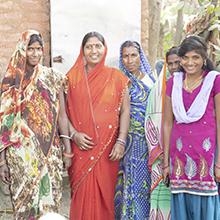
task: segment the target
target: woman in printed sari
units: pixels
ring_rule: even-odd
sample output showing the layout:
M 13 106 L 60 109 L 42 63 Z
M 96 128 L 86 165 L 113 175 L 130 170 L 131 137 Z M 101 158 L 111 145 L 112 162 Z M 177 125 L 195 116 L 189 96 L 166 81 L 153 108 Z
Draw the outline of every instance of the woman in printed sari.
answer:
M 121 45 L 120 52 L 119 68 L 131 81 L 129 89 L 131 114 L 130 115 L 130 125 L 126 142 L 125 155 L 120 161 L 118 178 L 115 195 L 115 219 L 149 219 L 150 203 L 150 189 L 151 183 L 150 176 L 150 172 L 147 165 L 149 154 L 145 136 L 144 124 L 146 107 L 150 91 L 153 86 L 155 81 L 153 76 L 153 72 L 141 47 L 136 41 L 126 41 Z
M 84 36 L 81 48 L 80 53 L 74 65 L 67 74 L 69 81 L 69 85 L 66 108 L 70 121 L 70 137 L 75 141 L 71 143 L 74 154 L 71 167 L 68 169 L 70 182 L 72 202 L 71 200 L 70 217 L 71 220 L 79 219 L 82 220 L 114 220 L 114 194 L 117 178 L 119 159 L 123 157 L 124 152 L 125 142 L 129 125 L 129 116 L 130 116 L 128 88 L 127 89 L 128 78 L 118 70 L 104 65 L 107 52 L 107 46 L 102 35 L 96 32 L 90 32 Z
M 182 68 L 181 72 L 175 72 L 173 76 L 168 80 L 166 89 L 163 132 L 164 161 L 163 174 L 164 184 L 167 177 L 170 177 L 171 199 L 171 219 L 186 220 L 184 219 L 204 220 L 211 219 L 215 220 L 219 219 L 219 196 L 216 183 L 220 183 L 220 77 L 220 73 L 214 70 L 213 64 L 207 57 L 207 46 L 200 36 L 192 35 L 182 41 L 178 54 L 181 58 L 181 64 Z M 217 142 L 217 162 L 214 163 L 216 148 L 216 140 Z
M 149 157 L 148 166 L 151 172 L 151 201 L 150 220 L 159 220 L 163 219 L 166 220 L 170 220 L 171 216 L 170 210 L 171 202 L 171 197 L 170 188 L 165 186 L 162 179 L 163 155 L 163 150 L 161 142 L 161 136 L 162 120 L 163 116 L 162 115 L 164 103 L 166 84 L 167 79 L 175 72 L 180 71 L 180 58 L 178 55 L 179 46 L 174 46 L 167 51 L 166 56 L 165 63 L 157 81 L 151 91 L 149 96 L 146 110 L 145 121 L 145 130 L 147 143 L 149 151 Z M 167 63 L 168 68 L 169 69 L 165 68 Z
M 71 151 L 70 140 L 66 138 L 69 134 L 68 119 L 65 112 L 63 88 L 66 88 L 65 83 L 65 76 L 55 69 L 45 67 L 39 64 L 41 58 L 43 54 L 43 41 L 41 35 L 36 31 L 31 30 L 23 32 L 13 54 L 6 73 L 2 83 L 1 96 L 0 123 L 0 176 L 3 182 L 10 184 L 11 199 L 14 211 L 14 219 L 19 220 L 34 220 L 50 211 L 59 213 L 62 193 L 62 183 L 63 161 L 66 169 L 70 166 L 72 156 Z M 62 160 L 62 152 L 59 146 L 58 125 L 60 134 L 62 134 L 65 147 L 64 155 Z

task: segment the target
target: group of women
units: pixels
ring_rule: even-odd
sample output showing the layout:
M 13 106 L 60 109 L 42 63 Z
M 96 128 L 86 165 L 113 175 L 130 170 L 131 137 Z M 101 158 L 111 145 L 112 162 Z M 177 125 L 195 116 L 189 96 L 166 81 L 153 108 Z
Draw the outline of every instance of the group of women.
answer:
M 189 36 L 177 47 L 173 47 L 167 52 L 165 64 L 157 81 L 139 43 L 129 40 L 122 43 L 120 50 L 119 70 L 106 66 L 107 45 L 102 35 L 96 32 L 90 32 L 84 36 L 79 55 L 74 65 L 65 75 L 54 69 L 45 67 L 40 64 L 44 49 L 42 37 L 37 31 L 28 30 L 23 33 L 16 47 L 2 82 L 1 95 L 0 122 L 0 176 L 3 182 L 9 184 L 15 219 L 35 220 L 51 211 L 59 213 L 62 193 L 62 172 L 68 169 L 71 191 L 70 219 L 94 220 L 119 219 L 150 219 L 154 220 L 167 219 L 219 219 L 219 197 L 216 183 L 220 182 L 220 79 L 211 62 L 207 57 L 207 48 L 205 43 L 199 36 Z M 58 143 L 62 140 L 64 147 Z

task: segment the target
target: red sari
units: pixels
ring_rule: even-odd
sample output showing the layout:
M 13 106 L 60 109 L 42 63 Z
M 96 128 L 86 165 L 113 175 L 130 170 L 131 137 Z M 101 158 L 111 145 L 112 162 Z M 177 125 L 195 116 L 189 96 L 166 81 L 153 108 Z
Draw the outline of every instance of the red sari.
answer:
M 118 162 L 113 162 L 109 160 L 109 155 L 113 147 L 118 136 L 119 120 L 119 115 L 128 81 L 128 78 L 117 69 L 104 66 L 107 49 L 105 45 L 105 53 L 101 61 L 86 75 L 84 64 L 85 66 L 82 50 L 76 62 L 67 74 L 69 81 L 66 110 L 69 118 L 74 127 L 80 132 L 82 132 L 90 136 L 95 144 L 93 150 L 81 151 L 76 144 L 72 141 L 72 151 L 75 155 L 72 160 L 72 164 L 68 171 L 70 180 L 72 203 L 71 201 L 70 220 L 106 220 L 114 219 L 114 193 L 117 179 L 118 167 Z

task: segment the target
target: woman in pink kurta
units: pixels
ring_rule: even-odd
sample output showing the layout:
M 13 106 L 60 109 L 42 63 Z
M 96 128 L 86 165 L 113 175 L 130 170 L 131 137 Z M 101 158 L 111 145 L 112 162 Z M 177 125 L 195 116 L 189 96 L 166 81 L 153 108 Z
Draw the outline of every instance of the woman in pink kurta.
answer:
M 164 168 L 163 175 L 165 183 L 166 177 L 170 175 L 170 184 L 172 196 L 171 199 L 171 219 L 192 219 L 196 220 L 207 219 L 219 219 L 219 199 L 216 182 L 220 181 L 220 147 L 217 150 L 217 155 L 215 155 L 216 151 L 216 142 L 219 147 L 217 138 L 220 140 L 220 108 L 220 78 L 219 73 L 213 70 L 213 66 L 211 62 L 207 57 L 207 50 L 205 42 L 199 36 L 190 36 L 183 41 L 180 47 L 179 54 L 181 58 L 182 72 L 177 72 L 168 80 L 166 92 L 165 107 L 165 114 L 163 134 L 164 140 Z M 217 156 L 217 161 L 214 167 L 214 160 Z

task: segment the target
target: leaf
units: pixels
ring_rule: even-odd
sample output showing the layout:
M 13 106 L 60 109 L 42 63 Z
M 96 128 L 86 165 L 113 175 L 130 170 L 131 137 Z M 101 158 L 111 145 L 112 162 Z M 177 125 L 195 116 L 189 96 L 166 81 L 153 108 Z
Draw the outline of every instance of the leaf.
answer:
M 211 45 L 217 50 L 220 51 L 220 47 L 214 44 Z
M 215 16 L 220 16 L 220 6 L 219 6 L 215 8 Z
M 206 1 L 204 0 L 198 0 L 202 3 Z
M 199 18 L 203 18 L 201 17 L 205 16 L 205 11 L 204 6 L 200 6 L 199 11 Z
M 189 8 L 188 14 L 189 16 L 193 14 L 194 10 L 194 4 L 190 6 L 192 7 Z
M 210 26 L 208 30 L 211 31 L 215 29 L 220 27 L 220 25 L 218 24 L 214 24 Z
M 182 2 L 179 2 L 176 8 L 177 11 L 181 9 L 184 5 L 184 1 L 180 1 Z
M 220 39 L 216 38 L 218 39 L 216 39 L 219 45 L 220 45 Z
M 211 4 L 207 6 L 207 11 L 210 15 L 214 10 L 215 6 L 212 4 Z
M 183 8 L 183 14 L 187 13 L 188 10 L 189 12 L 190 5 L 189 1 L 188 3 L 187 1 Z

